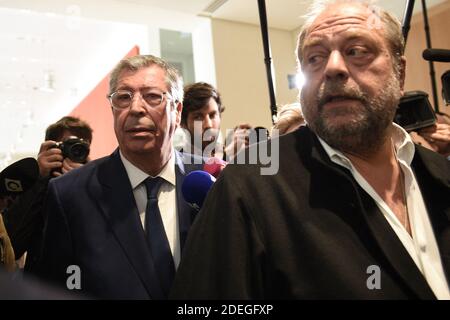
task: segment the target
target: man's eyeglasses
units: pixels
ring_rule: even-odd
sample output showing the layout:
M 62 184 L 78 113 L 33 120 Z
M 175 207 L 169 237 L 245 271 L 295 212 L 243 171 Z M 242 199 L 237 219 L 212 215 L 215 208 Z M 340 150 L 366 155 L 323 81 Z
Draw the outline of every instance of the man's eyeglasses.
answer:
M 136 92 L 125 90 L 117 90 L 107 96 L 109 100 L 112 107 L 119 110 L 122 110 L 130 107 L 136 94 Z M 139 92 L 138 93 L 148 106 L 154 108 L 158 107 L 163 103 L 165 96 L 167 101 L 172 99 L 168 93 L 166 92 L 161 93 L 152 91 L 144 92 Z

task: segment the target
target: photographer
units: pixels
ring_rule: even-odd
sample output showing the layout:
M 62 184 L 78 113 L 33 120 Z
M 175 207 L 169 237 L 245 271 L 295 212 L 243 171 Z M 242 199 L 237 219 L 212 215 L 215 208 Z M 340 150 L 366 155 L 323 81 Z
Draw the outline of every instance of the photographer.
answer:
M 89 161 L 89 147 L 92 140 L 92 129 L 87 123 L 75 117 L 66 116 L 61 119 L 47 128 L 45 136 L 45 141 L 41 144 L 38 156 L 39 173 L 40 177 L 34 186 L 13 203 L 9 210 L 4 215 L 5 225 L 11 240 L 14 251 L 17 258 L 22 257 L 26 251 L 27 254 L 25 265 L 25 270 L 31 271 L 39 256 L 44 219 L 42 209 L 48 183 L 50 179 L 64 174 L 80 166 Z M 18 264 L 23 267 L 23 261 Z
M 410 135 L 414 143 L 440 154 L 449 159 L 450 155 L 450 117 L 444 113 L 434 111 L 430 103 L 426 91 L 407 91 L 401 98 L 395 114 L 394 121 L 406 130 Z
M 421 129 L 416 132 L 410 132 L 411 136 L 414 142 L 440 154 L 450 159 L 450 118 L 447 114 L 438 112 L 436 114 L 436 123 L 432 126 Z
M 45 140 L 41 145 L 38 157 L 39 168 L 41 177 L 52 177 L 59 176 L 81 166 L 89 160 L 87 156 L 89 152 L 89 146 L 92 140 L 92 130 L 87 123 L 77 118 L 68 116 L 61 119 L 48 127 L 46 131 Z M 63 154 L 64 150 L 67 154 Z M 81 141 L 75 139 L 81 139 Z

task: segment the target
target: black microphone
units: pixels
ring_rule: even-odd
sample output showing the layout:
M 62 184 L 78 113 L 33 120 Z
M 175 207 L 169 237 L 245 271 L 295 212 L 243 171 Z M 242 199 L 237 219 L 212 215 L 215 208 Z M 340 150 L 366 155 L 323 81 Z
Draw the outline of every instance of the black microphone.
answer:
M 39 175 L 39 169 L 37 161 L 33 158 L 25 158 L 15 162 L 0 172 L 0 196 L 18 195 L 26 191 L 32 187 L 38 179 Z
M 445 62 L 450 62 L 450 50 L 444 49 L 425 49 L 422 54 L 423 58 L 428 61 Z

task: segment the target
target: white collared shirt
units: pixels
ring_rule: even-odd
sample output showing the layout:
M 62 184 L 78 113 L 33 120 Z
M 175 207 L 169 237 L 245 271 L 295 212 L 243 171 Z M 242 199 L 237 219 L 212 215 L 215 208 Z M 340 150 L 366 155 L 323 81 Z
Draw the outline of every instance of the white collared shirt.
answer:
M 407 199 L 407 205 L 412 237 L 410 235 L 394 213 L 390 208 L 358 171 L 349 158 L 339 151 L 334 149 L 319 137 L 319 140 L 328 155 L 333 162 L 349 170 L 357 182 L 373 199 L 413 260 L 418 268 L 422 273 L 434 293 L 438 299 L 450 299 L 450 293 L 443 268 L 439 251 L 432 227 L 422 195 L 418 184 L 411 168 L 411 163 L 414 156 L 415 147 L 410 137 L 406 131 L 394 123 L 394 132 L 392 137 L 396 151 L 397 158 L 405 178 L 405 192 Z
M 173 149 L 172 154 L 168 162 L 157 176 L 161 177 L 164 181 L 158 193 L 158 205 L 160 210 L 163 223 L 174 260 L 175 266 L 178 267 L 181 254 L 180 246 L 179 227 L 177 210 L 176 189 L 175 156 Z M 120 156 L 125 168 L 130 181 L 143 228 L 145 229 L 145 214 L 147 202 L 147 191 L 144 182 L 150 176 L 135 166 L 120 152 Z

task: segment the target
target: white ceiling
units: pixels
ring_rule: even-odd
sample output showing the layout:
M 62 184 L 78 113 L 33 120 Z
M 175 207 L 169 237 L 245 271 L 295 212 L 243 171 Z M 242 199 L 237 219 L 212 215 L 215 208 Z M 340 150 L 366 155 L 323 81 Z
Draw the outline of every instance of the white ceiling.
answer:
M 214 18 L 259 25 L 259 21 L 258 0 L 163 0 L 115 0 L 124 3 L 135 3 L 142 4 L 199 15 L 210 16 Z M 302 22 L 302 15 L 305 13 L 313 0 L 266 0 L 265 3 L 268 23 L 270 27 L 286 30 L 293 30 L 299 27 Z M 378 4 L 384 8 L 395 14 L 401 19 L 403 18 L 407 0 L 379 0 Z M 450 0 L 427 0 L 427 9 L 435 5 Z M 416 0 L 414 11 L 416 13 L 421 11 L 421 0 Z M 205 9 L 209 7 L 219 7 L 213 12 L 206 12 Z
M 270 27 L 288 30 L 293 30 L 301 26 L 302 22 L 301 16 L 305 13 L 313 0 L 266 0 L 267 21 Z M 257 0 L 228 0 L 212 15 L 213 17 L 228 20 L 259 25 L 259 18 Z M 402 20 L 407 0 L 379 0 L 378 4 L 384 8 L 395 14 Z M 427 0 L 427 9 L 435 5 L 450 0 Z M 421 0 L 415 1 L 415 12 L 421 11 Z
M 94 53 L 121 56 L 121 52 L 109 53 L 103 52 L 102 45 L 107 41 L 116 41 L 113 37 L 99 41 L 95 34 L 85 29 L 84 32 L 74 33 L 74 38 L 67 39 L 67 28 L 76 27 L 77 16 L 87 17 L 89 26 L 93 29 L 110 29 L 110 25 L 102 24 L 102 20 L 113 20 L 127 25 L 117 25 L 114 32 L 146 33 L 146 29 L 141 24 L 146 17 L 145 12 L 159 9 L 180 11 L 186 14 L 208 16 L 214 18 L 259 25 L 257 0 L 96 0 L 95 4 L 103 10 L 92 10 L 92 0 L 0 0 L 0 20 L 2 24 L 0 31 L 0 42 L 2 46 L 0 53 L 0 131 L 0 169 L 6 162 L 5 154 L 17 151 L 24 153 L 37 149 L 43 137 L 43 130 L 52 118 L 48 116 L 58 109 L 64 101 L 80 99 L 81 88 L 95 85 L 86 82 L 78 83 L 89 70 L 88 59 Z M 301 25 L 301 17 L 312 0 L 265 0 L 269 27 L 293 31 Z M 402 19 L 406 0 L 381 0 L 381 5 Z M 45 90 L 46 86 L 51 86 L 53 81 L 59 87 L 67 88 L 63 96 L 57 99 Z M 143 11 L 138 22 L 135 15 L 121 14 L 120 8 L 128 6 L 137 6 Z M 427 0 L 428 7 L 450 0 Z M 83 71 L 76 61 L 83 61 Z M 420 1 L 416 0 L 416 10 L 420 8 Z M 207 8 L 216 7 L 212 12 L 207 12 Z
M 138 4 L 161 8 L 169 10 L 173 10 L 191 14 L 197 14 L 199 13 L 210 4 L 214 0 L 162 0 L 164 1 L 158 0 L 115 0 L 124 4 L 131 3 Z

